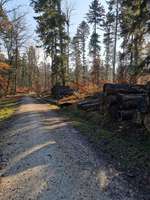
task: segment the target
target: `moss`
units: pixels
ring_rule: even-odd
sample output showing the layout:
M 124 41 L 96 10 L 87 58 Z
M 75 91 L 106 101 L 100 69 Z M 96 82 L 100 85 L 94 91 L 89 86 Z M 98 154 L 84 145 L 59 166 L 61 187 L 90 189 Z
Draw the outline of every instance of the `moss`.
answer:
M 2 121 L 8 118 L 14 113 L 14 109 L 12 108 L 3 108 L 5 109 L 0 109 L 0 121 Z
M 14 113 L 16 109 L 17 105 L 17 99 L 13 98 L 7 98 L 5 99 L 1 99 L 0 102 L 0 122 L 1 122 L 10 118 Z

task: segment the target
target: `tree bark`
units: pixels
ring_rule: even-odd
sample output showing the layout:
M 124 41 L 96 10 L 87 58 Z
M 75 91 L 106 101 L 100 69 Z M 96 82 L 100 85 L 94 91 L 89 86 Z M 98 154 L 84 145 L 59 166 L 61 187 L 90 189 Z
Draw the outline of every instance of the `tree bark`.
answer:
M 115 36 L 114 45 L 113 60 L 113 81 L 114 83 L 116 79 L 115 75 L 116 77 L 116 55 L 117 41 L 118 27 L 118 23 L 119 9 L 119 1 L 117 0 L 116 5 L 116 10 L 115 25 Z

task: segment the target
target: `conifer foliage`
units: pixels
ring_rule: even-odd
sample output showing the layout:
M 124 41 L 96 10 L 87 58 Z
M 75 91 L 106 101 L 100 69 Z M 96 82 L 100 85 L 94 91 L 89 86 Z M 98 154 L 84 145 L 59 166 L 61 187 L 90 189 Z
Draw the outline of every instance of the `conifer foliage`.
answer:
M 97 33 L 97 29 L 102 27 L 103 26 L 105 11 L 99 0 L 93 0 L 90 6 L 89 7 L 89 12 L 87 14 L 87 19 L 88 23 L 92 25 L 94 29 L 94 30 L 91 36 L 90 43 L 89 48 L 90 46 L 89 52 L 92 57 L 93 61 L 92 73 L 93 75 L 93 82 L 97 84 L 99 83 L 99 78 L 100 68 L 99 63 L 100 65 L 100 52 L 101 48 L 100 45 L 99 34 Z
M 65 14 L 62 11 L 61 4 L 61 0 L 39 0 L 35 1 L 36 0 L 32 1 L 32 4 L 36 13 L 37 13 L 37 17 L 35 17 L 38 23 L 37 32 L 40 38 L 43 43 L 43 46 L 48 54 L 49 55 L 51 56 L 52 62 L 52 67 L 51 65 L 52 73 L 52 83 L 54 84 L 59 83 L 64 85 L 66 84 L 67 70 L 67 51 L 68 37 L 65 30 L 66 20 Z
M 7 4 L 14 1 L 4 0 L 0 0 L 0 95 L 14 94 L 18 91 L 24 91 L 20 88 L 26 88 L 26 91 L 33 91 L 37 92 L 50 91 L 53 86 L 57 84 L 62 85 L 73 85 L 80 86 L 87 88 L 90 84 L 94 88 L 101 88 L 102 84 L 106 82 L 124 82 L 134 84 L 138 82 L 138 77 L 150 72 L 150 4 L 148 0 L 109 0 L 105 1 L 95 0 L 91 0 L 86 15 L 76 24 L 72 22 L 72 16 L 77 15 L 74 11 L 73 0 L 31 0 L 31 5 L 35 12 L 35 19 L 37 23 L 36 32 L 39 39 L 37 45 L 34 38 L 33 44 L 28 42 L 28 28 L 25 22 L 26 15 L 22 12 L 20 13 L 19 8 L 8 9 Z M 75 24 L 76 30 L 72 29 Z

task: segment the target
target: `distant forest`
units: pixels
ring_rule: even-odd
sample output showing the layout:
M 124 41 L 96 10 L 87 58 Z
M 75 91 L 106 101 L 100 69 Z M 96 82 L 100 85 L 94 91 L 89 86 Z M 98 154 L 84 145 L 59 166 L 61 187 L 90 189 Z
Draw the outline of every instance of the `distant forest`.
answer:
M 37 28 L 36 30 L 40 43 L 28 47 L 27 42 L 29 38 L 28 31 L 25 22 L 26 13 L 19 13 L 18 8 L 11 10 L 7 10 L 7 4 L 9 0 L 0 0 L 0 95 L 15 94 L 18 92 L 25 92 L 34 91 L 39 93 L 43 91 L 49 91 L 55 84 L 64 85 L 73 85 L 78 88 L 91 84 L 98 88 L 102 84 L 108 82 L 114 82 L 135 84 L 140 76 L 144 73 L 149 73 L 150 63 L 150 0 L 107 0 L 107 7 L 102 5 L 101 0 L 91 0 L 87 13 L 78 26 L 75 35 L 72 37 L 70 33 L 73 13 L 75 9 L 71 1 L 55 0 L 31 0 L 31 6 L 35 12 L 35 19 L 37 23 Z M 38 49 L 44 49 L 45 57 L 41 63 Z M 104 47 L 104 53 L 101 52 Z M 118 49 L 118 42 L 120 47 Z

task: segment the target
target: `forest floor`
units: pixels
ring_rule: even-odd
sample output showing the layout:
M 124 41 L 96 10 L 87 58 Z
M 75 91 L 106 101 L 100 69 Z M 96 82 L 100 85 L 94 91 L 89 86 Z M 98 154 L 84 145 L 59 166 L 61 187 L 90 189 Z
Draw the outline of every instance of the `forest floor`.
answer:
M 70 107 L 65 107 L 58 110 L 59 113 L 67 118 L 72 121 L 73 127 L 81 133 L 88 141 L 92 146 L 96 153 L 103 157 L 103 158 L 116 169 L 120 171 L 129 184 L 133 184 L 132 185 L 138 193 L 138 200 L 150 200 L 150 138 L 150 133 L 142 126 L 132 122 L 127 121 L 119 122 L 112 120 L 109 115 L 102 115 L 98 112 L 91 112 L 83 111 L 78 109 L 74 106 L 68 106 Z
M 31 97 L 24 97 L 19 101 L 19 105 L 15 114 L 11 119 L 0 125 L 0 154 L 1 168 L 0 191 L 0 199 L 5 200 L 51 200 L 62 200 L 60 199 L 68 200 L 128 200 L 147 199 L 139 196 L 132 184 L 129 184 L 122 173 L 113 166 L 113 164 L 104 159 L 102 152 L 97 153 L 90 142 L 76 129 L 73 126 L 73 122 L 71 118 L 69 120 L 65 117 L 59 114 L 57 107 L 48 104 Z

